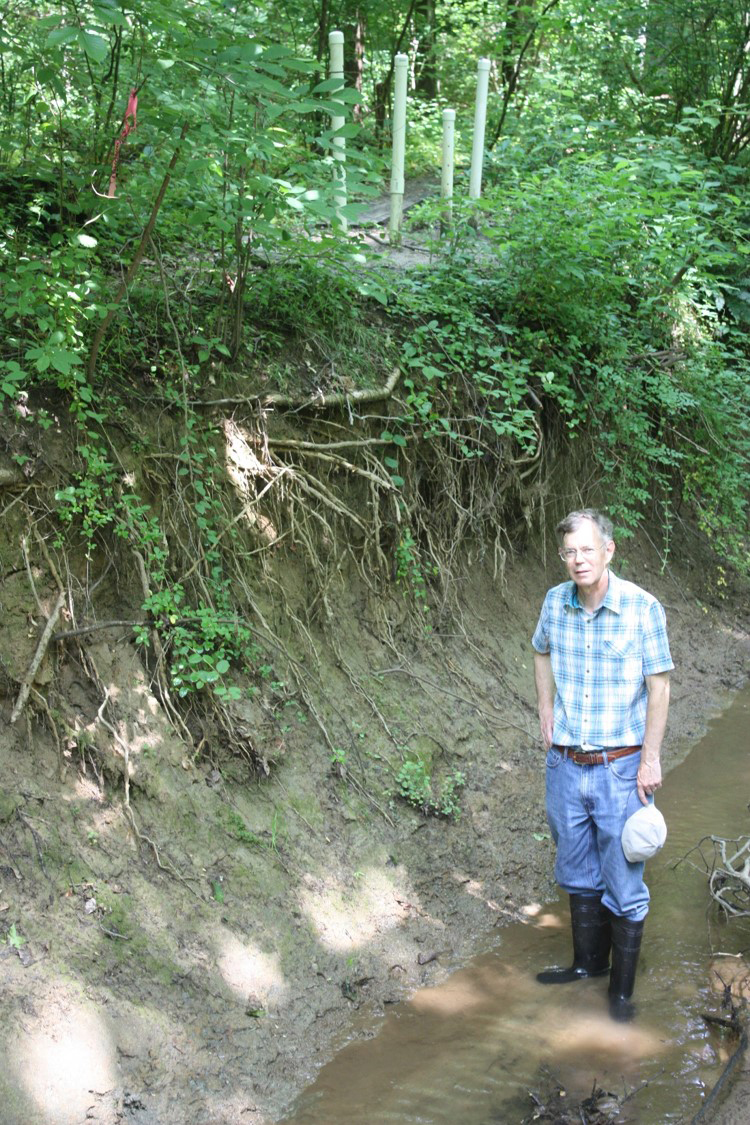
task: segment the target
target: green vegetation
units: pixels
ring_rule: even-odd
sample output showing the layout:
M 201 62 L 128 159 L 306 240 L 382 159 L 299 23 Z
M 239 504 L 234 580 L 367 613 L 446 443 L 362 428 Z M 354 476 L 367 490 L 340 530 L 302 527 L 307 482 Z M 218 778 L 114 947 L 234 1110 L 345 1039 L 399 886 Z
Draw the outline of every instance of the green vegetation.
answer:
M 721 565 L 747 577 L 750 309 L 748 172 L 750 67 L 744 6 L 712 0 L 654 0 L 629 4 L 455 0 L 407 5 L 370 5 L 364 23 L 349 5 L 232 8 L 213 0 L 90 1 L 32 5 L 22 0 L 0 17 L 0 315 L 7 329 L 0 347 L 0 397 L 6 417 L 37 448 L 59 428 L 75 451 L 49 492 L 51 540 L 72 573 L 82 556 L 85 580 L 115 556 L 137 579 L 141 620 L 134 633 L 180 736 L 202 746 L 195 717 L 210 718 L 224 745 L 267 772 L 269 759 L 240 732 L 241 677 L 259 694 L 282 677 L 304 706 L 308 687 L 302 664 L 259 614 L 257 590 L 274 590 L 281 559 L 300 576 L 307 606 L 290 614 L 291 647 L 310 648 L 305 617 L 331 619 L 331 590 L 349 566 L 374 593 L 395 581 L 419 637 L 456 605 L 455 581 L 467 559 L 490 551 L 501 567 L 511 528 L 539 519 L 548 497 L 580 492 L 608 507 L 626 536 L 646 521 L 659 526 L 665 560 L 679 526 L 697 527 Z M 407 43 L 412 54 L 409 173 L 435 173 L 441 106 L 456 105 L 459 130 L 457 192 L 450 226 L 434 199 L 409 215 L 425 265 L 394 268 L 344 229 L 386 185 L 392 54 Z M 475 58 L 485 53 L 494 64 L 484 192 L 478 203 L 464 198 Z M 331 114 L 346 116 L 348 206 L 336 211 Z M 325 45 L 334 20 L 347 30 L 347 89 L 326 78 Z M 20 472 L 33 473 L 35 462 L 22 442 L 11 454 Z M 333 751 L 335 773 L 352 771 Z
M 466 780 L 464 775 L 458 768 L 445 775 L 436 786 L 427 763 L 421 756 L 405 759 L 395 776 L 399 796 L 425 815 L 433 815 L 457 821 L 460 816 L 460 797 L 459 790 L 464 787 Z

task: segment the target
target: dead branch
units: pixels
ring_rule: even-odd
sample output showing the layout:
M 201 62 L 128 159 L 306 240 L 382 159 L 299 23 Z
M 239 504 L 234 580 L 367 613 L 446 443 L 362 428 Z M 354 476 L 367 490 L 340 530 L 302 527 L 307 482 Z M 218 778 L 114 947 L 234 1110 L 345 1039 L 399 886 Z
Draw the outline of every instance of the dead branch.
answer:
M 61 593 L 66 587 L 62 580 L 55 564 L 49 552 L 45 539 L 39 533 L 36 527 L 34 529 L 34 536 L 44 556 L 46 562 L 58 588 Z
M 58 595 L 54 606 L 40 638 L 33 658 L 28 671 L 21 684 L 20 690 L 10 718 L 10 723 L 14 724 L 22 713 L 35 679 L 36 674 L 49 646 L 58 619 L 65 601 L 65 592 L 61 591 Z
M 302 398 L 278 393 L 231 397 L 212 400 L 190 400 L 190 406 L 207 407 L 233 405 L 261 405 L 265 408 L 272 407 L 280 407 L 296 409 L 314 408 L 321 409 L 328 407 L 346 406 L 351 403 L 373 403 L 388 399 L 395 388 L 401 373 L 399 367 L 393 371 L 382 388 L 358 388 L 348 391 L 326 394 L 320 390 L 313 395 Z
M 21 545 L 22 555 L 30 587 L 40 615 L 42 617 L 46 616 L 45 612 L 38 595 L 29 557 L 28 552 L 26 535 L 21 537 Z
M 735 917 L 750 917 L 750 836 L 742 836 L 731 840 L 712 835 L 704 837 L 676 863 L 675 867 L 684 861 L 707 875 L 710 895 L 728 915 Z M 712 855 L 706 856 L 702 848 L 710 842 Z M 700 858 L 699 864 L 689 858 L 697 853 Z

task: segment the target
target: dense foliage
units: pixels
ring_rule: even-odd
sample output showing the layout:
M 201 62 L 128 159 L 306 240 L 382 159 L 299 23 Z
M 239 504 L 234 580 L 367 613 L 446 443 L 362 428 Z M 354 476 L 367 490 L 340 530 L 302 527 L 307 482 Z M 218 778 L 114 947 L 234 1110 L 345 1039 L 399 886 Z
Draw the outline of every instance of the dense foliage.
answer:
M 220 548 L 230 518 L 217 495 L 213 432 L 199 422 L 191 404 L 204 388 L 243 377 L 255 385 L 299 389 L 302 372 L 371 384 L 397 358 L 407 390 L 390 423 L 384 463 L 396 488 L 409 487 L 402 454 L 409 442 L 444 443 L 467 471 L 486 472 L 487 460 L 514 467 L 519 488 L 534 486 L 538 501 L 559 453 L 572 448 L 588 473 L 582 484 L 609 506 L 626 529 L 655 514 L 666 531 L 690 511 L 725 560 L 747 573 L 748 343 L 750 300 L 747 181 L 750 8 L 736 0 L 547 0 L 379 0 L 377 4 L 237 5 L 211 0 L 74 0 L 40 5 L 18 0 L 0 14 L 0 307 L 6 328 L 0 348 L 0 390 L 7 404 L 30 395 L 29 424 L 49 424 L 47 395 L 67 406 L 79 431 L 79 472 L 57 495 L 63 522 L 82 530 L 89 550 L 105 530 L 136 539 L 151 579 L 148 607 L 157 622 L 172 623 L 173 683 L 181 691 L 219 681 L 233 660 L 245 659 L 251 639 L 220 624 L 231 617 L 230 582 Z M 415 222 L 435 231 L 432 265 L 400 275 L 364 262 L 358 239 L 340 229 L 374 193 L 387 188 L 386 146 L 393 51 L 405 49 L 412 58 L 410 171 L 433 172 L 443 104 L 458 107 L 461 162 L 469 149 L 474 59 L 485 53 L 494 60 L 485 193 L 475 207 L 457 196 L 453 225 L 439 234 L 439 209 L 426 206 Z M 180 466 L 205 579 L 201 597 L 188 595 L 169 565 L 164 530 L 136 486 L 124 490 L 106 430 L 134 400 L 158 400 L 182 426 Z M 346 115 L 348 207 L 337 213 L 330 118 Z M 326 77 L 327 32 L 338 25 L 347 32 L 346 91 Z M 423 579 L 418 541 L 407 528 L 399 539 L 404 571 Z M 202 654 L 198 669 L 185 665 L 189 650 Z

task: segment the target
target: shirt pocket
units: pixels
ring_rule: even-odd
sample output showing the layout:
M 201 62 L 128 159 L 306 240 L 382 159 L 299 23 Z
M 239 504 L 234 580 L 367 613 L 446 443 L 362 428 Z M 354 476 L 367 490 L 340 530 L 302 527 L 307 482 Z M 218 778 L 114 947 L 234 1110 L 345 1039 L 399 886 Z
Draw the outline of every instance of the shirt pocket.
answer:
M 611 673 L 618 679 L 629 681 L 640 681 L 643 677 L 641 647 L 637 637 L 624 636 L 618 637 L 605 638 L 603 642 L 603 658 Z

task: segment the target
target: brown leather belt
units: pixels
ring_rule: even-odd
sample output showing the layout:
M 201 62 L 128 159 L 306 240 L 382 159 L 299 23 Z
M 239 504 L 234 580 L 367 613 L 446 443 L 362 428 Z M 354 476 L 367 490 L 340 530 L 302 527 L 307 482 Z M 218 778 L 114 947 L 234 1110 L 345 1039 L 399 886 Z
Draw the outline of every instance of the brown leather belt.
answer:
M 582 765 L 598 765 L 604 763 L 604 754 L 600 752 L 587 752 L 574 747 L 567 747 L 554 744 L 552 748 L 563 754 L 567 753 L 567 757 L 577 764 Z M 641 745 L 613 748 L 605 748 L 607 762 L 641 751 Z

